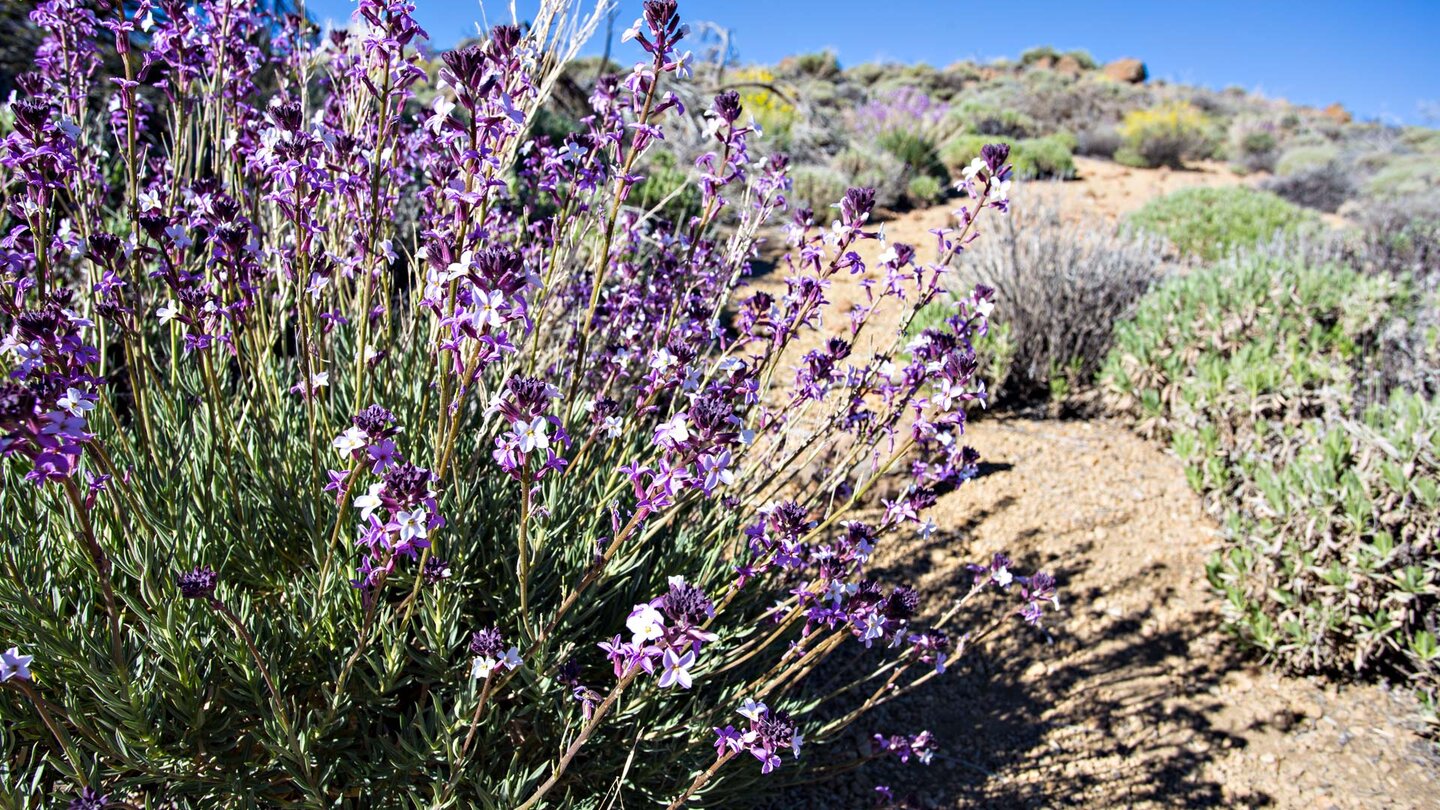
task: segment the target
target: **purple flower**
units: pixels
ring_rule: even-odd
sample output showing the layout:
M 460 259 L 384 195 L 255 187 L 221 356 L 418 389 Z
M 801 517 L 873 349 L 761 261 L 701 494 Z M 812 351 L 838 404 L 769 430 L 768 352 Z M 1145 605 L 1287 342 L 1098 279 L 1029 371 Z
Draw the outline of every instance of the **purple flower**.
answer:
M 189 599 L 212 599 L 218 582 L 218 576 L 209 566 L 202 566 L 177 576 L 177 585 L 183 597 Z
M 692 684 L 692 678 L 688 670 L 696 661 L 696 653 L 692 650 L 686 652 L 678 657 L 673 649 L 668 649 L 663 654 L 662 665 L 663 669 L 658 684 L 661 688 L 677 685 L 684 689 L 689 689 Z
M 16 678 L 23 680 L 31 680 L 32 678 L 29 667 L 34 657 L 20 654 L 18 647 L 12 647 L 0 654 L 0 683 Z
M 102 794 L 93 788 L 87 787 L 82 789 L 78 797 L 70 801 L 68 805 L 68 810 L 102 810 L 109 805 L 109 796 Z

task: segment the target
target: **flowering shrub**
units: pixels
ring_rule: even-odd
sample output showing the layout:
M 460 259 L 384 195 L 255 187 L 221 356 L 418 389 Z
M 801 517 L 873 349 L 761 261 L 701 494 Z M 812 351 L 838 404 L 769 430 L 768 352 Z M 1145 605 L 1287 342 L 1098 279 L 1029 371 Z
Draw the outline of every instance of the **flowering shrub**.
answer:
M 748 115 L 752 116 L 768 138 L 784 142 L 794 124 L 798 114 L 794 105 L 784 97 L 770 88 L 774 86 L 777 78 L 774 72 L 764 67 L 747 67 L 728 73 L 729 82 L 737 87 L 740 103 Z
M 1129 111 L 1124 117 L 1120 129 L 1125 144 L 1115 154 L 1116 160 L 1131 165 L 1150 167 L 1167 166 L 1180 169 L 1186 160 L 1205 158 L 1211 156 L 1217 141 L 1214 124 L 1200 109 L 1187 102 L 1169 102 L 1153 108 Z
M 736 796 L 763 773 L 811 761 L 868 711 L 940 675 L 972 639 L 952 623 L 961 605 L 994 593 L 1033 624 L 1056 595 L 1052 578 L 1017 574 L 1002 555 L 974 568 L 974 586 L 922 625 L 917 591 L 871 580 L 865 566 L 876 545 L 901 532 L 932 532 L 936 490 L 972 477 L 978 457 L 963 444 L 964 404 L 984 397 L 973 341 L 985 333 L 993 291 L 977 287 L 908 359 L 870 320 L 878 307 L 921 308 L 941 293 L 950 262 L 1007 203 L 1007 149 L 990 146 L 964 181 L 970 204 L 956 228 L 936 231 L 934 262 L 909 245 L 887 244 L 867 306 L 827 315 L 827 288 L 839 275 L 867 270 L 854 247 L 871 238 L 872 190 L 848 188 L 836 208 L 787 213 L 787 159 L 752 160 L 742 98 L 721 92 L 703 112 L 711 148 L 695 162 L 698 210 L 681 221 L 646 220 L 630 199 L 668 123 L 687 113 L 670 86 L 690 69 L 674 0 L 651 0 L 626 34 L 650 55 L 627 75 L 599 79 L 582 130 L 560 141 L 524 135 L 558 70 L 603 16 L 547 1 L 526 30 L 505 25 L 444 57 L 431 107 L 412 106 L 425 36 L 405 1 L 360 0 L 353 28 L 317 40 L 302 17 L 269 18 L 241 0 L 128 2 L 99 17 L 78 0 L 45 0 L 32 14 L 47 36 L 10 107 L 0 158 L 5 168 L 0 311 L 0 524 L 14 541 L 0 568 L 0 625 L 12 647 L 0 659 L 5 806 L 391 806 L 596 806 L 620 796 L 644 803 Z M 873 661 L 871 673 L 826 695 L 827 719 L 808 721 L 807 676 L 838 651 Z M 784 219 L 783 291 L 743 289 L 760 227 Z M 927 757 L 933 741 L 918 735 L 874 751 Z M 837 328 L 805 352 L 799 344 L 823 325 Z M 121 76 L 99 71 L 111 48 Z
M 949 105 L 934 100 L 922 90 L 909 86 L 903 86 L 872 100 L 852 111 L 847 117 L 847 125 L 856 136 L 865 139 L 877 139 L 896 132 L 910 133 L 933 141 L 943 136 L 950 110 Z

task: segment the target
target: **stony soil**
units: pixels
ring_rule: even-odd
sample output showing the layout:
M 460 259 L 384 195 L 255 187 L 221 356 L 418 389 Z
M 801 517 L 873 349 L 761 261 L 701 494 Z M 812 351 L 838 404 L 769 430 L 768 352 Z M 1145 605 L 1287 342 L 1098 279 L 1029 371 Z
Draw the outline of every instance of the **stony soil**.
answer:
M 1021 628 L 996 637 L 931 686 L 881 709 L 865 731 L 914 731 L 916 718 L 938 736 L 942 750 L 930 766 L 879 763 L 829 779 L 825 790 L 789 792 L 776 806 L 859 807 L 871 804 L 874 785 L 886 784 L 911 807 L 1157 807 L 1225 805 L 1292 808 L 1435 807 L 1439 759 L 1418 734 L 1413 703 L 1402 691 L 1371 684 L 1342 685 L 1278 674 L 1236 648 L 1220 631 L 1216 603 L 1205 582 L 1205 558 L 1219 546 L 1218 534 L 1175 459 L 1129 432 L 1122 423 L 988 416 L 973 423 L 968 438 L 984 458 L 981 477 L 942 497 L 935 518 L 943 529 L 929 538 L 897 538 L 876 559 L 884 579 L 918 582 L 934 615 L 969 584 L 965 564 L 1005 550 L 1020 568 L 1052 570 L 1059 580 L 1063 608 L 1048 621 L 1049 636 Z M 1216 165 L 1185 172 L 1135 170 L 1080 158 L 1081 180 L 1040 190 L 1058 196 L 1073 214 L 1109 222 L 1158 195 L 1189 185 L 1242 182 Z M 885 225 L 888 238 L 930 248 L 928 230 L 947 222 L 949 206 L 905 214 Z M 852 281 L 840 281 L 829 297 L 843 302 L 859 290 Z M 772 276 L 757 284 L 779 286 Z

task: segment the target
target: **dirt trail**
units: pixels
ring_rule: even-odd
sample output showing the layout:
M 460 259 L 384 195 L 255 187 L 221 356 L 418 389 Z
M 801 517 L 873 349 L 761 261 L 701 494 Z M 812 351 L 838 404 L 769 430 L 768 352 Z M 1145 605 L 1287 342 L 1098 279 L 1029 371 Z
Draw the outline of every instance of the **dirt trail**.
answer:
M 1187 485 L 1180 463 L 1111 420 L 1068 421 L 986 417 L 973 423 L 967 437 L 983 456 L 982 476 L 942 498 L 934 516 L 941 529 L 930 538 L 899 538 L 882 547 L 876 561 L 884 580 L 908 579 L 919 586 L 933 615 L 969 583 L 964 564 L 1004 550 L 1024 569 L 1045 568 L 1058 577 L 1063 608 L 1048 623 L 1054 640 L 1020 630 L 1001 637 L 928 688 L 888 707 L 864 731 L 914 731 L 915 718 L 937 735 L 942 751 L 930 766 L 878 764 L 829 784 L 825 806 L 867 806 L 876 784 L 887 784 L 912 807 L 1157 807 L 1226 805 L 1294 808 L 1437 807 L 1437 758 L 1418 733 L 1409 696 L 1374 685 L 1340 685 L 1280 675 L 1245 656 L 1218 629 L 1217 603 L 1205 584 L 1205 559 L 1220 544 L 1217 529 Z M 1047 189 L 1087 217 L 1112 221 L 1152 197 L 1184 186 L 1230 184 L 1241 180 L 1215 166 L 1188 172 L 1143 171 L 1080 158 L 1082 180 Z M 931 250 L 930 229 L 947 223 L 951 205 L 907 214 L 885 225 L 888 238 Z M 829 292 L 833 301 L 858 299 L 858 283 L 841 279 Z

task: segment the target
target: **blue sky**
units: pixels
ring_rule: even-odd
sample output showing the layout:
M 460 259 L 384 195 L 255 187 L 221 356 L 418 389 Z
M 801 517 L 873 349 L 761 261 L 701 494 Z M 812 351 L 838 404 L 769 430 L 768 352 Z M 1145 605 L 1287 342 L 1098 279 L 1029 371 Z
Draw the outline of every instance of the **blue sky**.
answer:
M 832 48 L 846 66 L 876 60 L 930 63 L 939 66 L 964 58 L 1015 57 L 1028 47 L 1047 43 L 1060 49 L 1087 48 L 1100 62 L 1128 55 L 1145 60 L 1153 77 L 1218 88 L 1233 85 L 1303 104 L 1342 103 L 1360 118 L 1416 124 L 1440 125 L 1440 78 L 1440 0 L 1353 1 L 1349 0 L 1236 0 L 1121 2 L 1117 0 L 1015 0 L 999 4 L 956 0 L 680 0 L 681 13 L 686 20 L 710 20 L 731 29 L 742 61 L 773 62 L 788 54 Z M 477 0 L 417 0 L 417 17 L 440 48 L 474 32 L 481 10 Z M 307 6 L 318 19 L 345 20 L 353 8 L 352 0 L 309 0 Z M 640 0 L 621 0 L 616 36 L 638 15 Z M 508 21 L 508 2 L 493 0 L 486 6 L 491 22 Z M 628 46 L 614 51 L 623 63 L 638 59 L 638 50 Z M 521 17 L 537 0 L 517 0 Z M 585 52 L 598 53 L 603 46 L 597 38 Z

